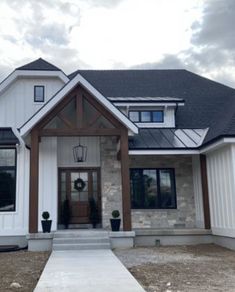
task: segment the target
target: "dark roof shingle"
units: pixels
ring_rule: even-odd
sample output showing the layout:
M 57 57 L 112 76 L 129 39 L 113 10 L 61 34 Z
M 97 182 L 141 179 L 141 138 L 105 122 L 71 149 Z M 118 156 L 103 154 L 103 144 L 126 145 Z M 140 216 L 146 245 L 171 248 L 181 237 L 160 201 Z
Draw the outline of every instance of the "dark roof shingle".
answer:
M 229 87 L 219 83 L 200 76 L 186 70 L 79 70 L 67 76 L 71 79 L 79 73 L 93 85 L 98 90 L 107 97 L 171 97 L 183 99 L 186 105 L 178 107 L 176 114 L 176 128 L 202 129 L 210 128 L 203 143 L 209 142 L 221 136 L 235 136 L 235 89 Z
M 20 67 L 16 68 L 16 70 L 24 70 L 47 71 L 60 71 L 62 70 L 52 64 L 48 62 L 41 58 L 40 58 L 36 60 Z

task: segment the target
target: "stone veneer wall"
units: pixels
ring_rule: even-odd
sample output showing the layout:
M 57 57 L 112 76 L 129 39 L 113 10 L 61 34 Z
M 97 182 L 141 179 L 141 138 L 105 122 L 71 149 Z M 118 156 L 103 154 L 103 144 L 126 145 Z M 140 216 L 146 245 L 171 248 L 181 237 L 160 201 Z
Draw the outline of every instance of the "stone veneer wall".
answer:
M 192 160 L 191 156 L 181 155 L 157 156 L 130 156 L 130 168 L 174 168 L 175 170 L 176 189 L 177 201 L 177 209 L 161 210 L 158 209 L 150 210 L 143 209 L 139 210 L 132 210 L 132 228 L 191 228 L 196 227 L 195 210 L 193 187 Z
M 112 211 L 116 209 L 120 211 L 122 220 L 122 197 L 121 170 L 121 166 L 120 161 L 117 160 L 117 137 L 100 137 L 101 172 L 101 183 L 102 205 L 102 227 L 108 229 L 106 228 L 110 228 L 110 224 L 109 220 L 111 216 Z

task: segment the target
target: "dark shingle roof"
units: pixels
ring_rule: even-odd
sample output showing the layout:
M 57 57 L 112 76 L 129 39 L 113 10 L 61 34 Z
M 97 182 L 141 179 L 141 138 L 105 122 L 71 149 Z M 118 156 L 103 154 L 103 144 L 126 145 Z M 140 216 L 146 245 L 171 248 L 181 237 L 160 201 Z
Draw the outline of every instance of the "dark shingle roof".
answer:
M 209 130 L 204 141 L 206 143 L 221 136 L 235 136 L 235 90 L 229 87 L 200 76 L 186 70 L 79 70 L 68 76 L 70 79 L 74 77 L 79 73 L 93 85 L 98 90 L 106 97 L 166 97 L 182 98 L 185 102 L 185 106 L 180 106 L 177 111 L 176 116 L 176 128 L 204 129 L 209 127 Z
M 36 60 L 20 67 L 16 68 L 16 70 L 25 70 L 46 71 L 62 71 L 59 68 L 48 62 L 41 58 L 40 58 Z
M 19 140 L 18 139 L 13 132 L 11 128 L 0 128 L 0 145 L 15 145 L 19 143 Z

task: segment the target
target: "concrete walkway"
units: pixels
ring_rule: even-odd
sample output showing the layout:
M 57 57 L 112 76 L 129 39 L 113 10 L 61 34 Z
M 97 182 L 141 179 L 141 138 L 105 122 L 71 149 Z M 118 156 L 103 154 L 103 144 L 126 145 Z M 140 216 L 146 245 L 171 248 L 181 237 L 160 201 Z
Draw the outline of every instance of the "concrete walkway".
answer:
M 114 254 L 109 250 L 83 250 L 79 251 L 53 251 L 34 291 L 35 292 L 57 291 L 78 292 L 144 292 L 145 291 Z

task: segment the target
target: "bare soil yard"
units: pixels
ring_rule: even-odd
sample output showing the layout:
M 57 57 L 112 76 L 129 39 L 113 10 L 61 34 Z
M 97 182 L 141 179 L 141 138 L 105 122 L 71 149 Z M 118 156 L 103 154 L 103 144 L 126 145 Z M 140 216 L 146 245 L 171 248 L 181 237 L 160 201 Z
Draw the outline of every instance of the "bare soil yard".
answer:
M 124 250 L 116 250 L 115 253 L 126 266 L 134 276 L 142 285 L 146 291 L 150 292 L 159 291 L 175 292 L 176 291 L 194 292 L 205 291 L 235 291 L 235 252 L 210 244 L 212 245 L 182 246 L 159 247 L 149 248 L 139 248 Z
M 15 252 L 7 253 L 0 253 L 0 291 L 3 292 L 15 291 L 24 292 L 32 292 L 35 287 L 43 269 L 45 265 L 50 254 L 47 252 L 36 252 L 20 251 Z M 19 283 L 21 287 L 19 288 L 11 288 L 10 285 L 14 282 Z

